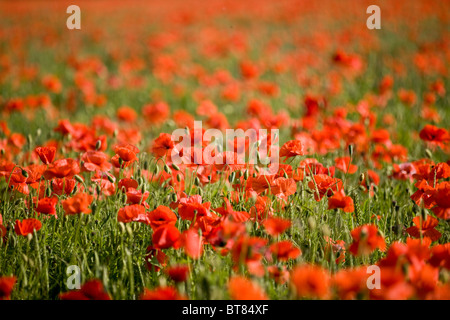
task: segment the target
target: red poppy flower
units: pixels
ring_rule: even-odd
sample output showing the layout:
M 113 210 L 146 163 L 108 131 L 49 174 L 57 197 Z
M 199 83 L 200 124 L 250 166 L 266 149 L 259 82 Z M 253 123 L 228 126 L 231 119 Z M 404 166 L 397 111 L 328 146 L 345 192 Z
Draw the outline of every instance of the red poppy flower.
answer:
M 330 292 L 330 279 L 328 271 L 318 266 L 310 265 L 302 265 L 294 268 L 291 273 L 290 282 L 295 290 L 295 293 L 298 298 L 314 298 L 325 299 L 329 298 Z
M 281 234 L 286 230 L 293 224 L 290 220 L 277 217 L 272 217 L 263 221 L 262 223 L 265 228 L 266 232 L 270 235 L 275 237 Z
M 177 221 L 177 217 L 173 211 L 169 208 L 165 206 L 161 205 L 154 210 L 148 213 L 147 217 L 150 225 L 151 226 L 153 230 L 155 230 L 161 226 L 163 225 L 170 224 L 175 225 L 176 221 Z
M 299 248 L 295 247 L 291 241 L 287 240 L 283 241 L 277 242 L 270 246 L 270 251 L 276 256 L 279 261 L 287 261 L 290 259 L 295 259 L 302 254 L 302 252 Z
M 137 190 L 133 188 L 129 188 L 126 192 L 127 200 L 127 204 L 142 204 L 146 205 L 145 201 L 146 201 L 150 193 L 147 191 L 143 193 L 142 194 L 142 190 Z
M 86 214 L 90 214 L 92 210 L 89 207 L 93 200 L 93 196 L 85 193 L 79 193 L 74 196 L 65 200 L 61 201 L 64 210 L 66 215 L 70 215 L 83 213 Z
M 229 293 L 232 300 L 268 300 L 268 297 L 262 288 L 248 279 L 242 276 L 234 276 L 229 280 L 228 287 Z
M 175 145 L 171 135 L 167 133 L 160 133 L 159 137 L 154 140 L 152 148 L 152 152 L 155 156 L 159 157 L 163 157 L 165 156 L 169 159 L 170 159 L 171 153 Z
M 334 240 L 329 237 L 325 236 L 324 238 L 326 242 L 325 250 L 325 254 L 328 258 L 330 255 L 331 249 L 336 258 L 334 263 L 338 264 L 342 262 L 345 262 L 345 255 L 346 251 L 345 242 L 342 240 Z
M 158 288 L 151 290 L 144 288 L 144 292 L 140 295 L 140 300 L 186 300 L 185 296 L 179 294 L 175 288 L 171 287 L 158 287 Z
M 56 148 L 54 147 L 37 147 L 35 150 L 41 160 L 44 164 L 49 164 L 53 162 L 55 158 L 56 150 Z
M 384 252 L 386 246 L 384 238 L 380 235 L 376 226 L 374 225 L 367 224 L 356 228 L 351 231 L 351 235 L 353 239 L 353 242 L 348 250 L 354 255 L 367 255 L 377 248 Z
M 165 272 L 170 278 L 176 282 L 182 282 L 186 281 L 189 275 L 189 266 L 185 265 L 176 265 L 178 266 L 173 266 L 165 270 Z
M 17 235 L 27 236 L 29 234 L 33 234 L 34 230 L 38 231 L 42 228 L 42 224 L 39 220 L 32 218 L 28 218 L 30 219 L 25 219 L 21 221 L 17 220 L 16 221 L 15 227 L 15 231 Z
M 301 156 L 306 154 L 306 152 L 302 143 L 300 140 L 292 140 L 287 142 L 281 147 L 279 155 L 280 157 L 284 157 L 288 158 L 297 156 Z
M 131 144 L 120 144 L 116 146 L 115 145 L 114 151 L 123 161 L 128 162 L 137 160 L 137 156 L 136 154 L 140 152 L 138 148 L 135 146 Z
M 429 260 L 429 262 L 432 266 L 437 267 L 442 267 L 448 269 L 446 270 L 450 270 L 450 243 L 445 243 L 447 244 L 440 244 L 433 247 L 432 246 L 431 253 L 431 257 Z
M 48 169 L 44 173 L 45 178 L 48 180 L 55 178 L 71 178 L 80 172 L 80 168 L 78 163 L 76 160 L 68 158 L 69 159 L 64 159 L 58 160 L 49 165 Z
M 368 292 L 367 283 L 367 279 L 369 275 L 366 267 L 359 267 L 352 269 L 346 269 L 340 270 L 333 276 L 332 280 L 333 286 L 337 289 L 337 293 L 340 299 L 345 300 L 353 300 L 357 298 L 357 295 L 362 295 Z
M 186 254 L 193 259 L 196 259 L 200 258 L 203 252 L 203 242 L 201 237 L 196 229 L 191 228 L 189 229 L 184 231 L 181 236 L 180 239 L 180 244 L 184 249 Z
M 0 300 L 9 300 L 10 298 L 11 293 L 15 284 L 16 284 L 17 278 L 14 276 L 3 276 L 5 277 L 0 277 Z
M 358 168 L 359 167 L 355 165 L 350 163 L 351 159 L 347 156 L 345 157 L 336 158 L 335 161 L 334 159 L 336 168 L 342 171 L 342 172 L 352 174 L 356 172 Z
M 110 296 L 104 289 L 102 282 L 99 280 L 94 279 L 88 281 L 82 285 L 80 290 L 73 290 L 66 293 L 59 294 L 60 300 L 111 300 Z
M 45 214 L 55 215 L 56 218 L 56 205 L 58 202 L 58 198 L 54 197 L 55 198 L 45 198 L 39 199 L 36 209 L 37 212 Z
M 446 220 L 450 219 L 450 182 L 446 181 L 438 184 L 436 188 L 432 193 L 432 199 L 436 205 L 432 210 L 437 217 Z
M 65 194 L 66 195 L 70 195 L 74 189 L 77 182 L 75 179 L 65 178 L 54 178 L 51 183 L 52 187 L 53 194 L 57 195 L 61 195 Z M 78 190 L 81 190 L 82 186 L 78 184 Z
M 177 248 L 179 244 L 178 241 L 180 237 L 180 232 L 175 226 L 170 224 L 166 224 L 161 226 L 153 232 L 152 240 L 153 246 L 157 249 L 165 249 L 173 247 Z
M 450 136 L 449 132 L 445 129 L 436 127 L 436 126 L 431 125 L 427 125 L 420 131 L 419 135 L 422 140 L 435 144 L 441 147 L 442 148 L 446 143 L 450 142 Z
M 313 176 L 313 180 L 308 183 L 308 187 L 314 191 L 314 197 L 316 201 L 320 201 L 325 195 L 330 196 L 334 193 L 341 189 L 343 184 L 341 180 L 337 178 L 333 178 L 327 175 L 323 174 L 318 174 Z
M 82 167 L 83 171 L 94 172 L 105 172 L 109 171 L 112 167 L 112 164 L 108 162 L 108 158 L 106 154 L 100 151 L 86 151 L 81 158 L 82 163 L 83 163 Z
M 156 272 L 160 271 L 160 266 L 163 267 L 167 266 L 168 259 L 167 255 L 161 250 L 157 249 L 156 248 L 152 246 L 148 246 L 146 250 L 145 264 L 147 269 L 150 271 L 152 271 Z M 153 264 L 153 259 L 155 259 L 159 266 Z
M 142 222 L 146 224 L 148 224 L 148 217 L 145 211 L 145 207 L 143 205 L 137 204 L 133 204 L 119 209 L 118 214 L 117 220 L 120 222 L 125 223 L 134 222 L 132 221 L 138 222 Z
M 133 179 L 129 178 L 124 178 L 118 181 L 118 189 L 123 192 L 127 192 L 130 188 L 133 189 L 137 189 L 139 185 L 137 181 Z
M 117 118 L 123 121 L 128 122 L 133 122 L 135 121 L 137 117 L 137 113 L 136 112 L 133 108 L 127 106 L 123 106 L 119 108 L 117 112 Z
M 341 189 L 332 196 L 328 198 L 328 208 L 329 210 L 336 209 L 341 209 L 345 212 L 349 213 L 354 212 L 354 204 L 353 199 L 349 196 L 345 196 L 344 190 L 342 189 Z
M 437 219 L 429 215 L 428 215 L 426 220 L 424 222 L 421 216 L 416 216 L 413 220 L 414 226 L 407 228 L 406 231 L 411 237 L 418 238 L 423 237 L 427 237 L 431 239 L 431 241 L 436 241 L 442 237 L 441 233 L 435 229 L 439 222 Z

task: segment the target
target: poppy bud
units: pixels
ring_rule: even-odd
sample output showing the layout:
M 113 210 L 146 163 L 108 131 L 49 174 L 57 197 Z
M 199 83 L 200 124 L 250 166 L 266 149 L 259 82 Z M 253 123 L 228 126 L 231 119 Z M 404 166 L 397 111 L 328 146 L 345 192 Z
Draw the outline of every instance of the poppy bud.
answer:
M 310 216 L 308 219 L 308 223 L 311 230 L 314 230 L 316 227 L 316 222 L 314 218 Z
M 118 134 L 118 130 L 116 128 L 113 133 L 113 137 L 116 138 Z
M 208 181 L 211 181 L 212 180 L 212 176 L 210 175 L 208 175 Z
M 177 202 L 177 197 L 176 193 L 172 193 L 174 194 L 171 194 L 171 198 L 172 202 Z
M 235 178 L 235 172 L 233 171 L 230 175 L 228 179 L 230 183 L 234 183 L 233 182 Z
M 112 183 L 114 183 L 114 178 L 112 176 L 108 175 L 107 176 L 108 180 Z
M 50 196 L 52 192 L 51 188 L 47 188 L 46 191 L 46 197 L 50 197 Z
M 36 132 L 36 136 L 39 137 L 42 133 L 42 131 L 39 127 Z
M 253 178 L 256 178 L 257 176 L 258 175 L 254 172 L 252 175 Z
M 259 166 L 255 166 L 255 170 L 258 174 L 260 171 L 260 170 Z
M 22 168 L 22 172 L 21 172 L 24 177 L 27 178 L 29 177 L 29 175 L 27 171 L 23 169 Z
M 322 227 L 322 231 L 323 235 L 328 237 L 332 234 L 331 233 L 329 226 L 326 224 L 325 223 Z
M 0 152 L 2 156 L 5 154 L 5 150 L 3 149 L 1 149 Z
M 159 167 L 156 165 L 153 171 L 154 174 L 157 175 L 158 175 L 159 171 Z
M 171 172 L 171 171 L 167 164 L 164 165 L 164 170 L 165 172 L 170 174 Z
M 124 162 L 122 158 L 121 159 L 120 156 L 118 161 L 121 168 L 123 164 L 123 162 Z
M 178 182 L 181 182 L 182 178 L 181 179 L 181 174 L 177 174 L 177 178 L 176 176 Z
M 172 163 L 172 168 L 178 171 L 180 171 L 180 170 L 179 166 L 174 163 Z
M 144 161 L 142 165 L 144 170 L 146 170 L 147 171 L 149 167 L 148 161 Z
M 95 147 L 95 148 L 97 151 L 100 150 L 100 149 L 102 145 L 102 144 L 101 140 L 97 140 Z
M 426 149 L 425 152 L 428 158 L 432 159 L 432 152 L 428 149 Z
M 29 134 L 27 137 L 27 141 L 30 146 L 32 143 L 32 136 Z
M 194 182 L 195 185 L 198 186 L 200 185 L 200 179 L 197 177 L 195 177 Z
M 80 166 L 83 167 L 85 162 L 82 160 L 80 162 Z
M 351 143 L 348 147 L 348 149 L 350 157 L 354 156 L 353 155 L 354 149 L 354 147 Z
M 361 173 L 359 177 L 359 182 L 361 183 L 365 180 L 365 176 L 364 173 Z
M 80 183 L 84 183 L 83 179 L 79 175 L 75 175 L 74 177 L 76 181 L 78 181 Z
M 248 180 L 249 176 L 249 172 L 247 169 L 244 173 L 244 180 Z
M 284 178 L 287 179 L 288 179 L 288 173 L 287 175 L 286 171 L 284 171 Z
M 74 188 L 72 191 L 72 195 L 75 195 L 76 194 L 78 190 L 78 186 L 76 184 Z

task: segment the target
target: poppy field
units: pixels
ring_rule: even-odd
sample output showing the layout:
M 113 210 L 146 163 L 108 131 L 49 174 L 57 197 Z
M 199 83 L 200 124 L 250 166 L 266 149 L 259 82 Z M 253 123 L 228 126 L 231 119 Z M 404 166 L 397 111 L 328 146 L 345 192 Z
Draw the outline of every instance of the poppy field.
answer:
M 0 300 L 281 300 L 304 299 L 343 300 L 450 300 L 450 102 L 449 98 L 450 34 L 450 2 L 437 0 L 357 1 L 256 0 L 82 1 L 41 1 L 0 1 Z M 179 153 L 183 159 L 196 159 L 193 153 L 208 151 L 221 162 L 195 161 L 177 163 L 173 154 L 180 151 L 180 141 L 174 138 L 174 130 L 182 130 L 192 151 Z M 231 129 L 256 130 L 256 141 L 240 137 L 220 143 L 203 138 L 209 129 L 224 133 Z M 254 148 L 268 147 L 268 164 L 258 155 L 256 163 L 230 161 Z M 68 29 L 66 8 L 73 3 L 81 9 L 81 29 Z M 369 5 L 378 5 L 381 12 L 381 30 L 366 27 Z

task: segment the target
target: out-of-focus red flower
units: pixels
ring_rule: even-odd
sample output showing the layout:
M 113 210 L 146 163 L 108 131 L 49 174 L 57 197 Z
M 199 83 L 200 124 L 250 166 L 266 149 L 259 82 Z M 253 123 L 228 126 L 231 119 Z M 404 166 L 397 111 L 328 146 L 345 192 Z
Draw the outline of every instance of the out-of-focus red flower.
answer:
M 446 129 L 437 127 L 432 125 L 425 125 L 425 127 L 420 131 L 419 135 L 422 140 L 426 141 L 439 146 L 443 148 L 444 144 L 450 142 L 450 135 L 448 131 Z
M 248 279 L 242 276 L 235 276 L 230 279 L 228 284 L 228 288 L 230 296 L 232 300 L 268 300 L 268 297 L 262 288 Z
M 33 234 L 34 230 L 38 231 L 42 228 L 42 224 L 39 220 L 32 218 L 28 218 L 30 219 L 25 219 L 21 221 L 20 220 L 16 220 L 15 229 L 16 234 L 19 235 L 26 236 L 29 234 Z
M 281 234 L 286 230 L 293 224 L 290 220 L 277 217 L 272 217 L 263 221 L 263 223 L 262 223 L 265 228 L 266 232 L 270 235 L 275 237 Z
M 294 268 L 291 273 L 290 282 L 294 289 L 295 289 L 295 293 L 298 298 L 314 298 L 325 299 L 329 298 L 330 294 L 330 277 L 327 271 L 319 266 L 309 265 L 302 265 Z
M 274 256 L 276 256 L 279 261 L 287 261 L 290 259 L 295 259 L 302 254 L 302 251 L 298 248 L 294 246 L 292 242 L 288 240 L 284 240 L 284 241 L 277 242 L 273 244 L 270 246 L 270 250 Z
M 339 158 L 334 159 L 336 168 L 342 171 L 342 172 L 352 174 L 356 172 L 358 168 L 358 167 L 350 162 L 351 161 L 350 157 L 339 157 Z
M 193 259 L 199 259 L 201 256 L 203 252 L 203 242 L 201 237 L 196 229 L 191 228 L 187 230 L 186 230 L 181 234 L 180 241 L 180 246 L 182 246 L 183 247 L 186 254 Z
M 92 210 L 89 207 L 93 200 L 93 196 L 85 193 L 79 193 L 74 196 L 65 200 L 61 201 L 64 210 L 66 215 L 71 215 L 83 213 L 86 214 L 90 214 Z
M 336 264 L 338 264 L 342 262 L 345 262 L 345 252 L 346 254 L 345 242 L 342 240 L 334 240 L 329 237 L 325 236 L 324 238 L 326 242 L 325 250 L 325 254 L 327 258 L 328 258 L 331 252 L 331 250 L 336 258 L 335 260 Z
M 386 244 L 384 238 L 380 235 L 376 226 L 368 224 L 356 228 L 351 231 L 351 235 L 353 239 L 353 242 L 350 246 L 349 251 L 354 255 L 368 255 L 377 248 L 383 251 L 386 249 Z
M 182 282 L 186 281 L 189 275 L 189 266 L 187 265 L 177 265 L 166 269 L 165 272 L 170 278 L 176 282 Z
M 429 215 L 428 215 L 426 220 L 423 220 L 421 216 L 416 216 L 413 220 L 414 226 L 407 228 L 406 231 L 411 237 L 418 238 L 423 237 L 427 237 L 431 239 L 431 241 L 436 241 L 442 237 L 441 233 L 435 229 L 439 222 L 437 219 Z
M 10 298 L 11 293 L 16 283 L 17 279 L 15 276 L 2 276 L 4 277 L 0 277 L 0 300 L 9 300 Z
M 111 300 L 110 296 L 105 290 L 101 281 L 96 279 L 88 281 L 82 285 L 80 290 L 74 290 L 64 293 L 60 294 L 59 296 L 61 300 Z
M 185 296 L 179 294 L 175 288 L 171 287 L 158 287 L 158 288 L 151 290 L 144 288 L 144 292 L 140 295 L 140 300 L 186 300 Z
M 136 120 L 137 116 L 137 115 L 136 111 L 132 108 L 128 106 L 123 106 L 119 108 L 117 112 L 117 118 L 123 121 L 128 122 L 133 122 Z

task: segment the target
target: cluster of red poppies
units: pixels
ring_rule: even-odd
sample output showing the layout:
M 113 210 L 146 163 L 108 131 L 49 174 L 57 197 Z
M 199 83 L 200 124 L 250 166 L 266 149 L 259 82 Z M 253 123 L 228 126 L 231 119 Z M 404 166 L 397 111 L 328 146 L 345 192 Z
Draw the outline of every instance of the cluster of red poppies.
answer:
M 246 3 L 222 2 L 229 11 L 224 15 L 234 22 L 251 13 L 257 17 L 233 33 L 210 22 L 222 17 L 221 5 L 207 4 L 197 12 L 181 1 L 151 9 L 145 17 L 160 24 L 162 31 L 149 34 L 138 27 L 134 17 L 125 16 L 123 24 L 134 26 L 124 35 L 124 45 L 104 30 L 88 31 L 89 40 L 73 35 L 75 43 L 92 41 L 94 46 L 105 43 L 108 58 L 73 51 L 68 55 L 58 44 L 62 37 L 49 26 L 44 33 L 18 28 L 16 32 L 38 39 L 66 58 L 58 62 L 70 71 L 71 76 L 51 74 L 26 61 L 24 41 L 0 30 L 0 43 L 11 43 L 11 51 L 0 55 L 0 87 L 20 88 L 26 82 L 33 82 L 39 93 L 21 94 L 19 90 L 0 95 L 0 168 L 0 205 L 15 196 L 24 200 L 27 216 L 13 221 L 9 212 L 0 213 L 0 243 L 6 244 L 11 236 L 34 238 L 45 227 L 44 219 L 62 219 L 61 215 L 92 215 L 94 203 L 123 198 L 117 209 L 117 225 L 144 224 L 149 236 L 144 264 L 149 271 L 164 274 L 175 283 L 188 282 L 193 266 L 189 264 L 169 264 L 169 256 L 175 252 L 189 260 L 201 261 L 207 253 L 230 258 L 234 274 L 227 283 L 231 299 L 268 299 L 269 295 L 261 280 L 266 277 L 290 289 L 286 298 L 355 299 L 450 299 L 450 243 L 446 243 L 450 213 L 450 131 L 439 107 L 448 103 L 446 93 L 450 47 L 447 40 L 439 39 L 411 54 L 400 55 L 382 62 L 388 71 L 355 99 L 348 87 L 360 81 L 370 69 L 367 53 L 378 48 L 380 39 L 364 27 L 355 27 L 360 19 L 354 18 L 336 37 L 319 28 L 313 35 L 293 32 L 293 36 L 274 36 L 262 22 L 286 23 L 289 30 L 299 27 L 298 17 L 318 10 L 315 3 L 292 1 L 251 1 Z M 192 160 L 196 151 L 210 147 L 206 141 L 195 141 L 209 129 L 280 129 L 280 148 L 271 149 L 269 156 L 280 161 L 272 175 L 263 174 L 261 165 L 246 164 L 174 163 L 171 153 L 179 146 L 170 132 L 176 128 L 184 128 L 191 138 L 192 154 L 181 155 Z M 378 190 L 386 180 L 415 187 L 414 194 L 405 196 L 416 202 L 417 215 L 410 212 L 407 221 L 413 221 L 398 238 L 382 235 L 378 221 L 387 221 L 387 212 L 369 212 L 369 217 L 362 219 L 358 194 L 377 202 Z M 331 236 L 325 222 L 316 249 L 323 248 L 323 264 L 298 263 L 304 253 L 297 239 L 291 238 L 291 230 L 301 227 L 297 219 L 313 206 L 322 215 L 338 216 L 350 226 L 348 238 Z M 80 289 L 59 294 L 60 299 L 112 299 L 100 280 L 91 278 Z M 140 299 L 186 299 L 190 297 L 170 285 L 143 289 Z M 251 147 L 246 139 L 236 138 L 230 142 L 231 151 L 216 147 L 214 154 L 226 159 L 236 159 L 241 152 L 249 153 Z M 390 108 L 394 103 L 398 114 L 419 112 L 422 118 L 411 128 L 402 128 Z M 114 97 L 124 91 L 127 98 L 136 92 L 146 92 L 145 102 L 115 105 Z M 9 298 L 18 278 L 0 275 L 0 298 Z M 380 288 L 369 289 L 367 285 L 369 261 L 380 268 Z M 389 6 L 386 24 L 409 20 L 402 9 L 402 5 Z M 405 80 L 410 68 L 420 75 L 423 87 L 420 91 L 408 89 Z M 24 124 L 35 121 L 41 111 L 48 120 L 35 134 L 27 132 Z M 424 1 L 418 1 L 418 11 L 449 16 Z M 250 37 L 265 39 L 257 58 L 253 58 Z M 36 6 L 14 8 L 7 4 L 0 4 L 19 17 L 24 12 L 39 10 Z M 153 189 L 163 189 L 170 198 L 150 199 Z M 258 144 L 268 147 L 276 143 L 268 136 L 258 136 Z M 405 147 L 399 136 L 399 129 L 406 130 L 412 143 Z M 353 4 L 347 14 L 364 15 L 365 9 Z M 413 142 L 426 147 L 428 159 L 412 147 Z M 357 257 L 365 262 L 352 267 L 343 264 Z M 198 28 L 195 37 L 184 30 L 193 26 Z M 193 123 L 201 119 L 206 128 L 196 129 Z M 329 8 L 341 8 L 337 2 L 327 1 Z M 216 61 L 218 65 L 211 67 L 198 61 Z M 213 196 L 205 191 L 214 186 L 219 190 Z M 316 220 L 308 219 L 309 229 L 315 229 Z M 85 10 L 99 10 L 93 5 L 86 4 Z M 114 2 L 114 6 L 124 9 L 124 4 Z M 350 43 L 364 48 L 358 52 Z M 375 251 L 377 259 L 370 260 Z

